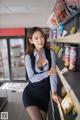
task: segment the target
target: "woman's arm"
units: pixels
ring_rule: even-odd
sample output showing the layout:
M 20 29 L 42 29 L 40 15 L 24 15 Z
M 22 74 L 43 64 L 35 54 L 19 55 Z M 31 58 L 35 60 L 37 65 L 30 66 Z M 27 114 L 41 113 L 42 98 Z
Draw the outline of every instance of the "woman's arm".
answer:
M 57 104 L 60 102 L 61 102 L 61 98 L 57 95 L 57 80 L 58 82 L 57 74 L 51 74 L 50 77 L 51 90 L 52 98 Z M 51 61 L 52 59 L 51 70 L 53 68 L 55 70 L 56 64 L 55 55 L 53 51 L 51 51 Z M 55 73 L 56 73 L 57 72 L 55 72 Z
M 36 74 L 34 72 L 32 68 L 30 56 L 28 55 L 26 55 L 25 58 L 25 65 L 26 69 L 29 79 L 32 83 L 42 81 L 40 80 L 44 80 L 43 79 L 48 77 L 48 71 L 42 73 Z
M 58 82 L 57 74 L 53 74 L 55 75 L 50 75 L 50 78 L 51 90 L 56 92 L 57 90 L 57 80 Z M 51 49 L 51 68 L 53 68 L 55 70 L 56 65 L 55 54 Z

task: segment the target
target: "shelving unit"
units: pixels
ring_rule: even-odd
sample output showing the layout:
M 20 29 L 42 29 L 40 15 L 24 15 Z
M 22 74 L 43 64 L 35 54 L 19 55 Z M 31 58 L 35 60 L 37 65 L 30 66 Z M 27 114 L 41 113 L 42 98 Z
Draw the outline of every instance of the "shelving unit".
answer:
M 58 107 L 60 115 L 61 120 L 64 120 L 64 115 L 60 104 L 58 104 Z
M 77 114 L 80 115 L 80 72 L 76 71 L 78 72 L 73 71 L 69 71 L 63 74 L 62 75 L 61 71 L 64 67 L 64 64 L 62 60 L 58 58 L 57 57 L 57 62 L 56 69 L 58 74 L 61 81 L 61 82 L 65 88 L 66 92 L 70 95 L 74 103 L 74 107 L 76 111 Z M 61 43 L 65 43 L 66 45 L 66 43 L 73 44 L 80 44 L 80 33 L 75 33 L 77 34 L 67 36 L 67 37 L 56 39 L 54 40 L 50 40 L 48 39 L 49 42 Z M 61 118 L 61 120 L 66 120 L 66 115 L 64 115 L 62 109 L 60 105 L 58 105 L 59 110 Z M 75 120 L 74 118 L 73 120 Z
M 80 83 L 80 79 L 79 81 L 80 77 L 80 73 L 73 73 L 75 72 L 71 73 L 73 72 L 68 72 L 64 75 L 61 74 L 61 71 L 57 65 L 56 69 L 57 67 L 57 72 L 60 78 L 62 83 L 66 90 L 69 95 L 70 93 L 71 98 L 72 97 L 74 104 L 76 110 L 79 115 L 80 113 L 80 101 L 79 103 L 80 99 L 80 89 L 79 91 Z M 75 79 L 76 78 L 78 79 Z
M 48 42 L 53 42 L 60 43 L 58 42 L 63 43 L 69 43 L 76 44 L 80 44 L 80 33 L 75 33 L 77 34 L 70 35 L 62 38 L 52 39 L 48 39 Z

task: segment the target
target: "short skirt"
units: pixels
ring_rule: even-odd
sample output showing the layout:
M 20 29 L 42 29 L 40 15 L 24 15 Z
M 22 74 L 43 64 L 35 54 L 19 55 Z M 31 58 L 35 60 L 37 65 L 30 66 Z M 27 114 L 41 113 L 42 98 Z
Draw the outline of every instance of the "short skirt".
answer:
M 34 87 L 33 89 L 30 85 L 29 83 L 24 90 L 23 93 L 22 97 L 24 106 L 26 108 L 30 106 L 36 106 L 40 109 L 41 109 L 46 112 L 48 111 L 48 107 L 50 96 L 50 91 L 49 90 L 45 91 L 43 90 L 45 89 L 39 89 L 39 90 Z

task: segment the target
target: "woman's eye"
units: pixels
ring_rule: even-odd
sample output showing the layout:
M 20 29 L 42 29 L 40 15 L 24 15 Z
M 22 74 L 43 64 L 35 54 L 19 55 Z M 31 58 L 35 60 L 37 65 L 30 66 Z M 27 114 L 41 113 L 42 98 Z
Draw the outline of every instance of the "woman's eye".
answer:
M 41 39 L 45 38 L 43 36 L 41 37 L 36 37 L 35 40 Z
M 36 36 L 35 40 L 39 39 L 37 38 Z

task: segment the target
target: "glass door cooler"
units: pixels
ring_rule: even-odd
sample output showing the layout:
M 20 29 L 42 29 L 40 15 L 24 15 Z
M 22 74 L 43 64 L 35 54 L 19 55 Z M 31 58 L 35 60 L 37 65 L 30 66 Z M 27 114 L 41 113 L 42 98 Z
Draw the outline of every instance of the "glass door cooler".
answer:
M 13 39 L 15 38 L 11 39 L 10 40 L 10 51 L 11 65 L 11 72 L 12 80 L 26 80 L 25 66 L 24 63 L 24 39 L 23 38 L 19 38 Z
M 7 90 L 1 86 L 5 84 L 4 83 L 7 81 L 5 80 L 10 80 L 9 69 L 8 57 L 7 44 L 7 40 L 5 39 L 0 39 L 0 112 L 1 110 L 7 101 Z

